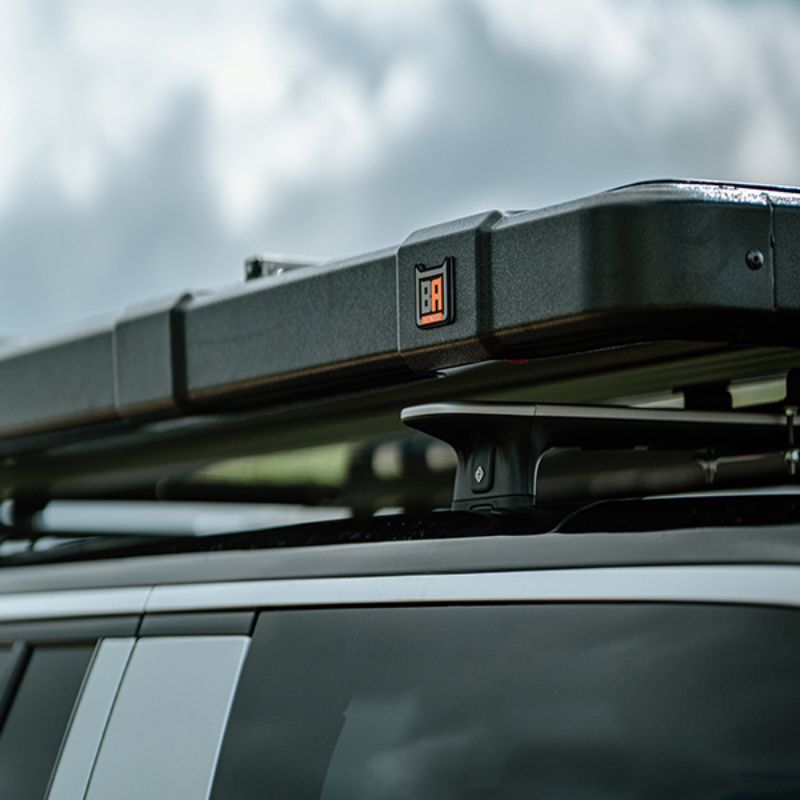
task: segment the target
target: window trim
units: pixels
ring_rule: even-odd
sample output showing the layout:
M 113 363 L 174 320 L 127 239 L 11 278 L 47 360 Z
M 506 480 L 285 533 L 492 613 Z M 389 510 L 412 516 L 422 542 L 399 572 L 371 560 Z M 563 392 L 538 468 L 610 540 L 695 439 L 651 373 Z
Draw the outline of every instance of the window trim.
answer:
M 800 565 L 675 565 L 671 566 L 601 567 L 483 572 L 232 581 L 111 589 L 0 594 L 0 620 L 60 619 L 152 613 L 172 613 L 282 607 L 501 602 L 662 602 L 738 604 L 800 608 Z

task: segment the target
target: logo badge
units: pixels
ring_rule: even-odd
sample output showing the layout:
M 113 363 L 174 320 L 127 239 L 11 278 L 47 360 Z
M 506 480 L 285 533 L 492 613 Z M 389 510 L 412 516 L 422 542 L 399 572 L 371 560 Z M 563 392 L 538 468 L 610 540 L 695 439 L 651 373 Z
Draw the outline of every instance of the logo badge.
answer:
M 439 266 L 427 267 L 422 264 L 416 265 L 416 307 L 417 325 L 422 328 L 426 328 L 446 324 L 452 321 L 453 316 L 452 289 L 452 265 L 454 260 L 447 256 Z

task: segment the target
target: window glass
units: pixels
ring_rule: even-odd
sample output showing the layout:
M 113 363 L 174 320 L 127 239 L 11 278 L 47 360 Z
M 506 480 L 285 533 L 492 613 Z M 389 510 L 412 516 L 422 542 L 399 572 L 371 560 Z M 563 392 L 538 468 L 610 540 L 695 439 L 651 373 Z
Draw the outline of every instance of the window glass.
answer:
M 14 660 L 12 657 L 11 646 L 7 645 L 0 645 L 0 729 L 1 731 L 10 703 L 10 701 L 16 688 L 16 671 L 13 666 Z
M 800 616 L 794 611 L 720 606 L 555 605 L 304 610 L 265 612 L 260 616 L 223 745 L 212 797 L 311 800 L 467 799 L 471 798 L 800 797 Z
M 9 662 L 10 648 L 4 645 L 0 645 L 0 696 L 3 694 L 7 680 L 9 679 Z M 2 725 L 2 719 L 0 719 L 0 728 Z
M 11 704 L 5 724 L 0 734 L 0 798 L 19 800 L 43 800 L 50 776 L 72 708 L 92 653 L 91 646 L 34 647 L 15 697 Z

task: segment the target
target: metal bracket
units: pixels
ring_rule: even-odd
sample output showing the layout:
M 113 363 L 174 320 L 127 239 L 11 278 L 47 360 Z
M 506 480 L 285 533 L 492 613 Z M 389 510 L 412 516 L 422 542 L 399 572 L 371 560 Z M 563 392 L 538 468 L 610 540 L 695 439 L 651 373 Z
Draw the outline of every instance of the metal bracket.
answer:
M 405 408 L 400 416 L 404 423 L 450 444 L 456 451 L 458 462 L 452 506 L 454 510 L 519 510 L 536 506 L 538 468 L 543 455 L 553 447 L 618 450 L 641 448 L 668 450 L 700 450 L 720 455 L 747 452 L 785 452 L 787 439 L 787 417 L 780 414 L 750 414 L 734 412 L 691 411 L 592 406 L 441 403 Z

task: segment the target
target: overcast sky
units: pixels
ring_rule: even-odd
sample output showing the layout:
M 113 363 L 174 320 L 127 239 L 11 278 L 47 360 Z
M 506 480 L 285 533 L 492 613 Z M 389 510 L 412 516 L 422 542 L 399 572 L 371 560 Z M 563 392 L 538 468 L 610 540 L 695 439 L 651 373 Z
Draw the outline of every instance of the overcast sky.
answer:
M 16 335 L 119 309 L 141 299 L 242 280 L 244 257 L 255 252 L 340 256 L 397 243 L 415 228 L 485 209 L 538 207 L 647 177 L 688 176 L 800 185 L 800 2 L 763 0 L 559 0 L 301 0 L 244 2 L 201 0 L 136 2 L 0 0 L 0 336 Z

